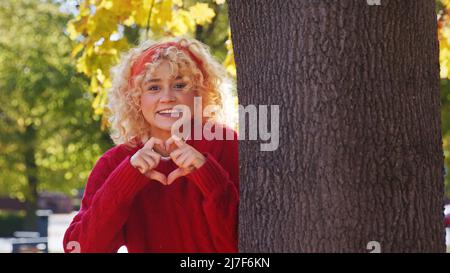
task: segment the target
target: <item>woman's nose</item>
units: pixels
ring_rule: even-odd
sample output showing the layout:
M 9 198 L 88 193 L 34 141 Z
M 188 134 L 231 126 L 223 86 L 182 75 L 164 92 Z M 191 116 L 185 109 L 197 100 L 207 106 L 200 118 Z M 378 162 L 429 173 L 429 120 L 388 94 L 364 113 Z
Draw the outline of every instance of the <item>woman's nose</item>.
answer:
M 161 95 L 160 102 L 171 102 L 175 101 L 175 98 L 172 91 L 167 87 L 165 87 L 162 91 Z

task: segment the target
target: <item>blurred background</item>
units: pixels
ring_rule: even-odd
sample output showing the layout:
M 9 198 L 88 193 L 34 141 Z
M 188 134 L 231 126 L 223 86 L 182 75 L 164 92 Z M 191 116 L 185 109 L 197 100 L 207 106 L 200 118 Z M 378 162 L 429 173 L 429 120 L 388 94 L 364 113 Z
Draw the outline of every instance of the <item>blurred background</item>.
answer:
M 156 39 L 167 36 L 185 35 L 194 37 L 208 45 L 216 58 L 223 63 L 231 77 L 236 77 L 226 0 L 90 0 L 81 1 L 47 0 L 5 0 L 0 2 L 0 252 L 63 252 L 62 239 L 66 229 L 79 207 L 87 177 L 98 158 L 113 145 L 108 133 L 108 112 L 105 108 L 107 90 L 110 86 L 109 70 L 120 59 L 120 54 L 146 39 Z M 450 158 L 450 0 L 437 0 L 436 11 L 440 44 L 443 144 L 445 152 L 446 182 L 446 203 L 450 198 Z M 447 228 L 447 244 L 450 252 L 450 228 Z M 234 87 L 230 93 L 237 105 L 236 92 Z M 450 205 L 446 205 L 446 213 L 450 218 Z

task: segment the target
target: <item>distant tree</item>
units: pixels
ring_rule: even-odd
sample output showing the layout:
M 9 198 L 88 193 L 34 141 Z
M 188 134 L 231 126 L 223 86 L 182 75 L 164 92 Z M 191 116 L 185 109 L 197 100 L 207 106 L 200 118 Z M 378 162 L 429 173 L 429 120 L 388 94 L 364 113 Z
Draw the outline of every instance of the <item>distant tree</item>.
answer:
M 88 79 L 77 73 L 69 54 L 74 44 L 63 31 L 69 19 L 67 15 L 61 13 L 56 5 L 50 2 L 27 0 L 0 1 L 0 186 L 0 194 L 25 200 L 27 204 L 26 229 L 34 226 L 37 196 L 40 190 L 56 190 L 68 193 L 83 186 L 95 161 L 111 143 L 107 134 L 99 130 L 100 122 L 92 118 L 91 99 L 88 90 Z

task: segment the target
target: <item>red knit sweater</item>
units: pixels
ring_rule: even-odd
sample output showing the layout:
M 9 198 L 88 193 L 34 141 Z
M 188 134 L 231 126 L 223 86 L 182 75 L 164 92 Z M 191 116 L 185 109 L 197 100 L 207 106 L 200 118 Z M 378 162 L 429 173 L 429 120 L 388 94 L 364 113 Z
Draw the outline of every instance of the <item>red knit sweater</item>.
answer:
M 88 179 L 80 210 L 71 223 L 64 236 L 64 248 L 66 252 L 71 252 L 74 242 L 80 247 L 80 252 L 116 252 L 121 245 L 126 245 L 128 252 L 156 252 L 160 253 L 177 252 L 237 252 L 237 230 L 239 191 L 238 148 L 236 132 L 232 132 L 235 140 L 188 140 L 187 143 L 195 148 L 206 156 L 206 162 L 202 167 L 166 186 L 143 175 L 130 164 L 130 158 L 141 146 L 131 149 L 124 145 L 118 145 L 107 151 L 97 162 Z M 177 167 L 174 162 L 161 160 L 156 170 L 167 175 Z

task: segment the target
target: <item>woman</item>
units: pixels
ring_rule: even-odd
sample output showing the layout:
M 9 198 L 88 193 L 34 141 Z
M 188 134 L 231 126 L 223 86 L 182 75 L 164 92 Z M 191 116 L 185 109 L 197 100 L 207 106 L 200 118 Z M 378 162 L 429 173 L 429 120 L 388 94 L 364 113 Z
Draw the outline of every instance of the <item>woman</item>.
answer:
M 224 103 L 222 86 L 227 79 L 225 70 L 210 54 L 207 46 L 193 39 L 178 38 L 165 42 L 148 41 L 130 51 L 113 70 L 113 86 L 109 92 L 111 117 L 112 137 L 117 145 L 105 153 L 97 162 L 88 179 L 80 210 L 71 223 L 64 236 L 64 248 L 66 252 L 115 252 L 124 244 L 130 252 L 237 252 L 237 228 L 239 193 L 238 150 L 236 133 L 219 122 Z M 223 132 L 223 139 L 206 140 L 194 137 L 194 130 L 188 130 L 187 125 L 194 124 L 194 102 L 196 97 L 200 97 L 204 107 L 213 105 L 220 106 L 207 117 L 201 117 L 200 125 L 215 121 L 212 131 Z M 181 135 L 172 135 L 174 125 L 182 122 Z

